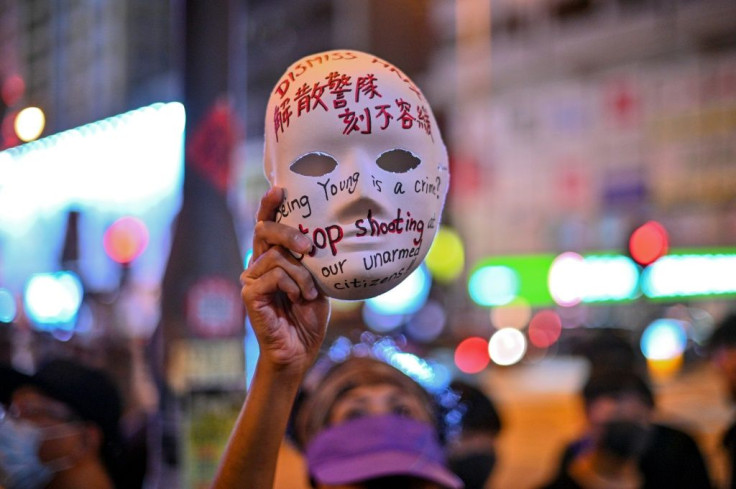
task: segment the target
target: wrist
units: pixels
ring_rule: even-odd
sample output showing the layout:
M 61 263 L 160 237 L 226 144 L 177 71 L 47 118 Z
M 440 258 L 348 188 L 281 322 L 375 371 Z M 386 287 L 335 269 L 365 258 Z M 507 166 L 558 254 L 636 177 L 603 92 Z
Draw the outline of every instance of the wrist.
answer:
M 277 380 L 281 383 L 293 384 L 300 385 L 308 370 L 310 365 L 307 365 L 307 362 L 291 362 L 287 363 L 274 361 L 263 355 L 260 355 L 256 364 L 256 373 L 260 372 L 265 376 Z

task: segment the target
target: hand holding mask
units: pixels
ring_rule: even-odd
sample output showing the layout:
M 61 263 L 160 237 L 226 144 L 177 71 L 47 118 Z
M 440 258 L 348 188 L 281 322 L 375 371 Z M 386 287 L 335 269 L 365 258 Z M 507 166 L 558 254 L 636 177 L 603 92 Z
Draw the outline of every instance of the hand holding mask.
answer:
M 433 114 L 423 94 L 407 76 L 393 65 L 372 55 L 356 51 L 329 51 L 308 56 L 291 65 L 274 88 L 267 106 L 265 126 L 265 173 L 271 185 L 284 188 L 285 196 L 276 219 L 298 229 L 312 240 L 314 246 L 308 254 L 299 257 L 324 293 L 333 298 L 358 300 L 377 296 L 396 286 L 421 264 L 429 249 L 437 231 L 449 184 L 448 156 Z

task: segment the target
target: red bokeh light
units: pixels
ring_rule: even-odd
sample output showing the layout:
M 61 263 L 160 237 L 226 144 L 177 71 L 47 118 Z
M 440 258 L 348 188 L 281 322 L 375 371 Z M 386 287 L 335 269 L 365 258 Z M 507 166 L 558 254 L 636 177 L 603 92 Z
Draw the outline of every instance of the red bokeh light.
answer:
M 105 231 L 103 239 L 103 245 L 106 252 L 110 258 L 116 262 L 123 264 L 129 264 L 139 256 L 145 249 L 148 243 L 149 235 L 146 225 L 139 219 L 132 217 L 124 217 L 117 220 Z
M 535 346 L 539 348 L 547 348 L 555 343 L 560 338 L 562 327 L 561 319 L 558 314 L 550 310 L 543 310 L 534 315 L 530 322 L 528 329 L 528 333 L 529 341 Z
M 488 340 L 480 337 L 469 337 L 459 343 L 455 350 L 454 359 L 456 365 L 462 372 L 470 374 L 478 373 L 488 366 L 490 362 L 490 358 L 488 350 Z
M 649 221 L 636 229 L 631 235 L 629 241 L 629 251 L 631 256 L 634 261 L 643 266 L 647 266 L 666 254 L 669 246 L 669 240 L 667 231 L 660 223 L 653 221 Z
M 13 106 L 23 95 L 25 91 L 25 83 L 22 77 L 16 74 L 7 77 L 0 87 L 0 96 L 3 102 L 7 106 Z
M 17 111 L 8 111 L 0 122 L 0 150 L 6 149 L 17 146 L 21 142 L 15 133 L 14 125 L 15 119 L 17 115 Z

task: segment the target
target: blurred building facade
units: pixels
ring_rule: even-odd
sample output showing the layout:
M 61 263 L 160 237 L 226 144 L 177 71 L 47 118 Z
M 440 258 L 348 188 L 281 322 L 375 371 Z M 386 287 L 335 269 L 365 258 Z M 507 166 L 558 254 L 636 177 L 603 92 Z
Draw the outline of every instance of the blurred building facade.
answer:
M 24 104 L 41 107 L 47 113 L 47 134 L 55 133 L 155 102 L 175 100 L 180 96 L 176 72 L 181 53 L 176 53 L 179 20 L 175 14 L 174 3 L 165 0 L 109 2 L 67 1 L 61 2 L 4 0 L 0 5 L 0 23 L 3 27 L 2 42 L 3 55 L 0 64 L 0 76 L 20 75 L 25 82 Z
M 470 255 L 547 250 L 623 249 L 630 229 L 643 219 L 664 219 L 677 246 L 715 246 L 735 243 L 732 202 L 734 198 L 733 136 L 735 21 L 732 1 L 569 0 L 491 1 L 492 14 L 482 7 L 488 2 L 468 1 L 462 10 L 453 2 L 438 2 L 436 21 L 444 33 L 445 45 L 436 54 L 431 77 L 433 91 L 442 100 L 448 95 L 444 87 L 455 86 L 455 96 L 447 100 L 452 106 L 451 140 L 458 152 L 470 155 L 471 163 L 481 166 L 480 181 L 461 195 L 481 198 L 486 213 L 478 213 L 454 200 L 464 229 L 472 229 L 473 220 L 492 230 L 484 240 L 472 240 Z M 489 16 L 485 30 L 472 14 L 473 10 Z M 458 185 L 470 184 L 462 171 L 457 172 Z M 461 25 L 463 37 L 453 35 Z M 479 60 L 488 53 L 487 65 Z

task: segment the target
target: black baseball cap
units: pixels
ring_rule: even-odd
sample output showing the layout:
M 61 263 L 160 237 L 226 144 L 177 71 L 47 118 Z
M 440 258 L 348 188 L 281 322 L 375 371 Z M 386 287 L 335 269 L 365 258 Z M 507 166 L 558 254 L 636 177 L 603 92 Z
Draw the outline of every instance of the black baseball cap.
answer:
M 0 366 L 0 401 L 8 403 L 14 390 L 24 386 L 33 386 L 47 396 L 66 404 L 81 419 L 98 425 L 104 434 L 107 443 L 116 443 L 119 439 L 119 422 L 122 411 L 122 400 L 118 388 L 106 372 L 68 359 L 54 359 L 45 363 L 32 375 L 24 374 L 6 365 Z

